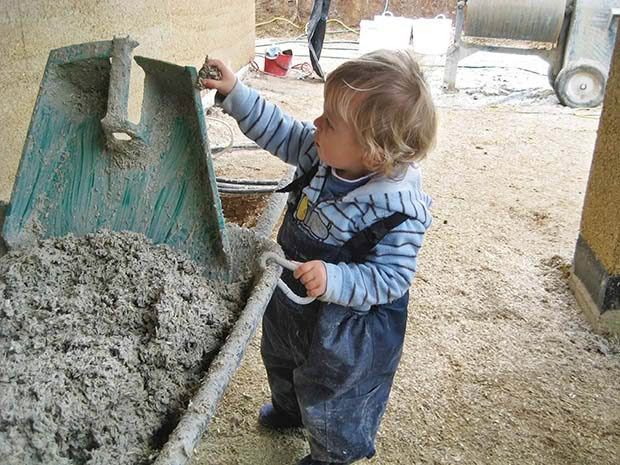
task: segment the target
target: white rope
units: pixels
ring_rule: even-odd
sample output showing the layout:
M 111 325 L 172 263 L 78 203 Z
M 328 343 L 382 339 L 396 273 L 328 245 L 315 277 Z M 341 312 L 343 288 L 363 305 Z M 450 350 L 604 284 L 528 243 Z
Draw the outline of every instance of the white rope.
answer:
M 273 252 L 264 252 L 260 257 L 260 264 L 263 269 L 266 269 L 268 261 L 273 261 L 285 268 L 291 271 L 294 271 L 298 265 Z M 300 305 L 306 305 L 316 300 L 316 297 L 307 296 L 305 297 L 300 297 L 291 290 L 280 277 L 278 280 L 278 287 L 284 292 L 286 296 L 294 302 Z
M 234 131 L 231 125 L 225 121 L 221 119 L 209 116 L 205 116 L 206 120 L 214 121 L 222 124 L 228 129 L 230 136 L 229 144 L 225 147 L 216 147 L 212 148 L 212 158 L 215 159 L 231 149 L 233 147 L 234 139 Z

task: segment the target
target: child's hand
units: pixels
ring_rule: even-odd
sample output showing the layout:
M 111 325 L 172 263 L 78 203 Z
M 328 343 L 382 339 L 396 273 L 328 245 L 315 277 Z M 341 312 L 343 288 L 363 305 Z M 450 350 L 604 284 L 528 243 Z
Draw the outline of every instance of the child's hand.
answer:
M 221 79 L 200 79 L 200 84 L 202 88 L 211 89 L 216 89 L 221 95 L 228 95 L 235 86 L 237 77 L 230 68 L 227 67 L 221 60 L 213 59 L 209 59 L 207 63 L 210 66 L 216 67 L 221 73 Z
M 308 262 L 303 263 L 296 268 L 293 274 L 294 277 L 302 282 L 306 288 L 307 295 L 313 297 L 318 297 L 324 294 L 326 290 L 327 277 L 327 273 L 325 265 L 321 260 L 313 260 Z

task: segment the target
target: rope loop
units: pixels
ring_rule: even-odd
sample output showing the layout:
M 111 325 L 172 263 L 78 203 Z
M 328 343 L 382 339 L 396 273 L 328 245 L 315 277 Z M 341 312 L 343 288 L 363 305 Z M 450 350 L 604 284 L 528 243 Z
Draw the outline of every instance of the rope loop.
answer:
M 279 255 L 273 252 L 264 252 L 259 259 L 260 266 L 266 270 L 268 261 L 272 261 L 285 268 L 291 271 L 294 271 L 298 265 L 294 262 L 290 261 Z M 277 284 L 280 289 L 284 292 L 286 296 L 294 302 L 300 305 L 306 305 L 316 300 L 316 297 L 309 296 L 301 297 L 294 293 L 280 277 Z

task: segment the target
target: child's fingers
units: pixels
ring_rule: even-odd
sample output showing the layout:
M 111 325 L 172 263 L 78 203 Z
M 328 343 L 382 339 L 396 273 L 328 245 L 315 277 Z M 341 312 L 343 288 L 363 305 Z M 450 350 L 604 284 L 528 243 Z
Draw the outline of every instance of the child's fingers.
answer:
M 317 281 L 312 283 L 312 285 L 306 285 L 306 291 L 309 296 L 317 297 L 323 294 L 324 292 L 320 283 L 320 282 Z
M 216 79 L 202 78 L 199 83 L 200 88 L 205 89 L 214 89 L 223 94 L 226 95 L 232 91 L 236 83 L 236 76 L 232 70 L 219 59 L 208 59 L 207 63 L 206 63 L 209 68 L 216 68 L 219 72 L 220 76 Z
M 301 279 L 302 277 L 313 269 L 312 262 L 306 262 L 301 264 L 294 270 L 293 275 L 295 279 Z
M 212 89 L 217 88 L 218 82 L 218 81 L 210 79 L 202 79 L 201 78 L 200 83 L 203 88 L 210 89 Z
M 316 274 L 312 272 L 308 272 L 301 276 L 299 279 L 302 283 L 307 288 L 312 285 L 316 285 L 316 283 L 319 278 Z
M 213 58 L 209 58 L 208 62 L 206 63 L 211 66 L 215 66 L 221 71 L 226 67 L 222 61 L 218 59 Z
M 223 79 L 230 78 L 234 76 L 234 74 L 231 69 L 220 60 L 218 59 L 209 59 L 208 62 L 207 62 L 209 66 L 214 66 L 222 73 L 222 77 Z
M 319 261 L 311 261 L 299 265 L 294 271 L 293 276 L 303 284 L 306 290 L 308 296 L 319 297 L 325 293 L 325 282 L 322 271 L 322 263 Z
M 316 276 L 305 284 L 306 289 L 308 296 L 319 297 L 325 293 L 325 282 L 321 279 L 320 275 Z

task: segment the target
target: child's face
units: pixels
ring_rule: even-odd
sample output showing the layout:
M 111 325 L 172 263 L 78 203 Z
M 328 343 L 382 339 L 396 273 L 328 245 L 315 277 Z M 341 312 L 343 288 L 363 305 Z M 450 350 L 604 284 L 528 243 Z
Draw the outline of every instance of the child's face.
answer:
M 340 118 L 329 114 L 324 107 L 324 113 L 313 121 L 316 127 L 315 142 L 318 152 L 319 158 L 325 163 L 336 170 L 338 175 L 347 179 L 357 179 L 371 173 L 364 165 L 363 159 L 364 151 L 355 136 L 353 129 Z

